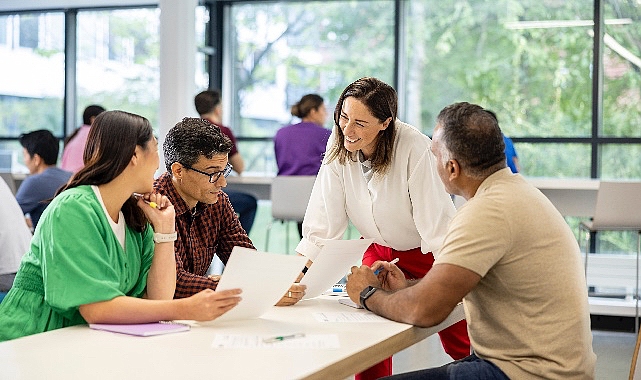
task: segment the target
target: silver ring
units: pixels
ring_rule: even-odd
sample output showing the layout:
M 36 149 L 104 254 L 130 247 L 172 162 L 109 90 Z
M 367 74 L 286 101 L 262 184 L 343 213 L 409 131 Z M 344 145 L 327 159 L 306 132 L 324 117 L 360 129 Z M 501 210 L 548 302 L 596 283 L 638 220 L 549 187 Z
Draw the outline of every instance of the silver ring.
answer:
M 291 298 L 292 298 L 292 293 L 290 290 L 288 293 L 288 297 Z

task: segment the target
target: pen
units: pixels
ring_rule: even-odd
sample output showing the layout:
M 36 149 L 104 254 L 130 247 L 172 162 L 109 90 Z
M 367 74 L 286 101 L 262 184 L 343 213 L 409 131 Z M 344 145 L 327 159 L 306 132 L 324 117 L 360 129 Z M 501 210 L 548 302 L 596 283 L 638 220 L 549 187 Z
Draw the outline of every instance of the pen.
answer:
M 378 269 L 374 271 L 374 275 L 378 275 L 381 271 L 384 268 L 382 267 L 378 268 Z M 391 264 L 396 264 L 399 260 L 398 256 L 397 258 L 396 258 L 389 262 Z
M 264 344 L 265 343 L 273 343 L 283 341 L 289 339 L 291 339 L 305 337 L 305 333 L 295 333 L 295 334 L 279 336 L 268 338 L 263 339 Z
M 152 201 L 148 201 L 144 199 L 142 194 L 137 193 L 133 193 L 133 196 L 137 198 L 137 199 L 141 199 L 151 207 L 153 208 L 157 208 L 158 204 Z

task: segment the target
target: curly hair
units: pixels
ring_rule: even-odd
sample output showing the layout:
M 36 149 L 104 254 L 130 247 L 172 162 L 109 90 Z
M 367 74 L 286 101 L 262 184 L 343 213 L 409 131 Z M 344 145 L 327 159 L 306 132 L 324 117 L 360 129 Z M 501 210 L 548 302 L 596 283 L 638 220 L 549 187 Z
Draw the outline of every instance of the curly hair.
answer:
M 202 155 L 209 159 L 216 155 L 229 153 L 232 147 L 232 143 L 230 139 L 221 132 L 220 128 L 203 119 L 186 117 L 169 130 L 165 138 L 163 145 L 164 158 L 167 171 L 171 174 L 171 165 L 176 162 L 189 166 L 194 165 Z

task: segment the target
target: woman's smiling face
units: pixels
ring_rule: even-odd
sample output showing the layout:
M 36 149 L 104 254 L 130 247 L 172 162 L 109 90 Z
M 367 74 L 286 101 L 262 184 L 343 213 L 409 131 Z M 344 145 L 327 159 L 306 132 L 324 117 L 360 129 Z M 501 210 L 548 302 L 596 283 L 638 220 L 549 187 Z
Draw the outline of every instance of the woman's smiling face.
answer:
M 344 145 L 347 150 L 351 152 L 361 151 L 366 159 L 369 159 L 375 150 L 379 132 L 387 128 L 391 119 L 391 117 L 382 122 L 377 119 L 363 102 L 353 97 L 346 97 L 343 102 L 339 122 L 339 126 L 344 134 Z

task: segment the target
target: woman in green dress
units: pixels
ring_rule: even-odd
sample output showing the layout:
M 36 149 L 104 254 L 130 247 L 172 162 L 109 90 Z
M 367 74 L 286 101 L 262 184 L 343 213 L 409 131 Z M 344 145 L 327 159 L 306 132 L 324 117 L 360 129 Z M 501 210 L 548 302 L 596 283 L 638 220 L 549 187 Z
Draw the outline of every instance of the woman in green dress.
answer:
M 154 176 L 159 164 L 158 143 L 148 120 L 140 116 L 120 111 L 107 111 L 98 116 L 92 126 L 84 153 L 85 166 L 62 188 L 45 210 L 33 236 L 29 250 L 24 256 L 13 286 L 0 306 L 0 341 L 84 323 L 140 323 L 177 319 L 212 320 L 234 307 L 240 300 L 240 289 L 216 292 L 207 289 L 191 297 L 177 300 L 173 299 L 176 281 L 176 269 L 174 253 L 175 227 L 175 209 L 164 195 L 152 193 Z

